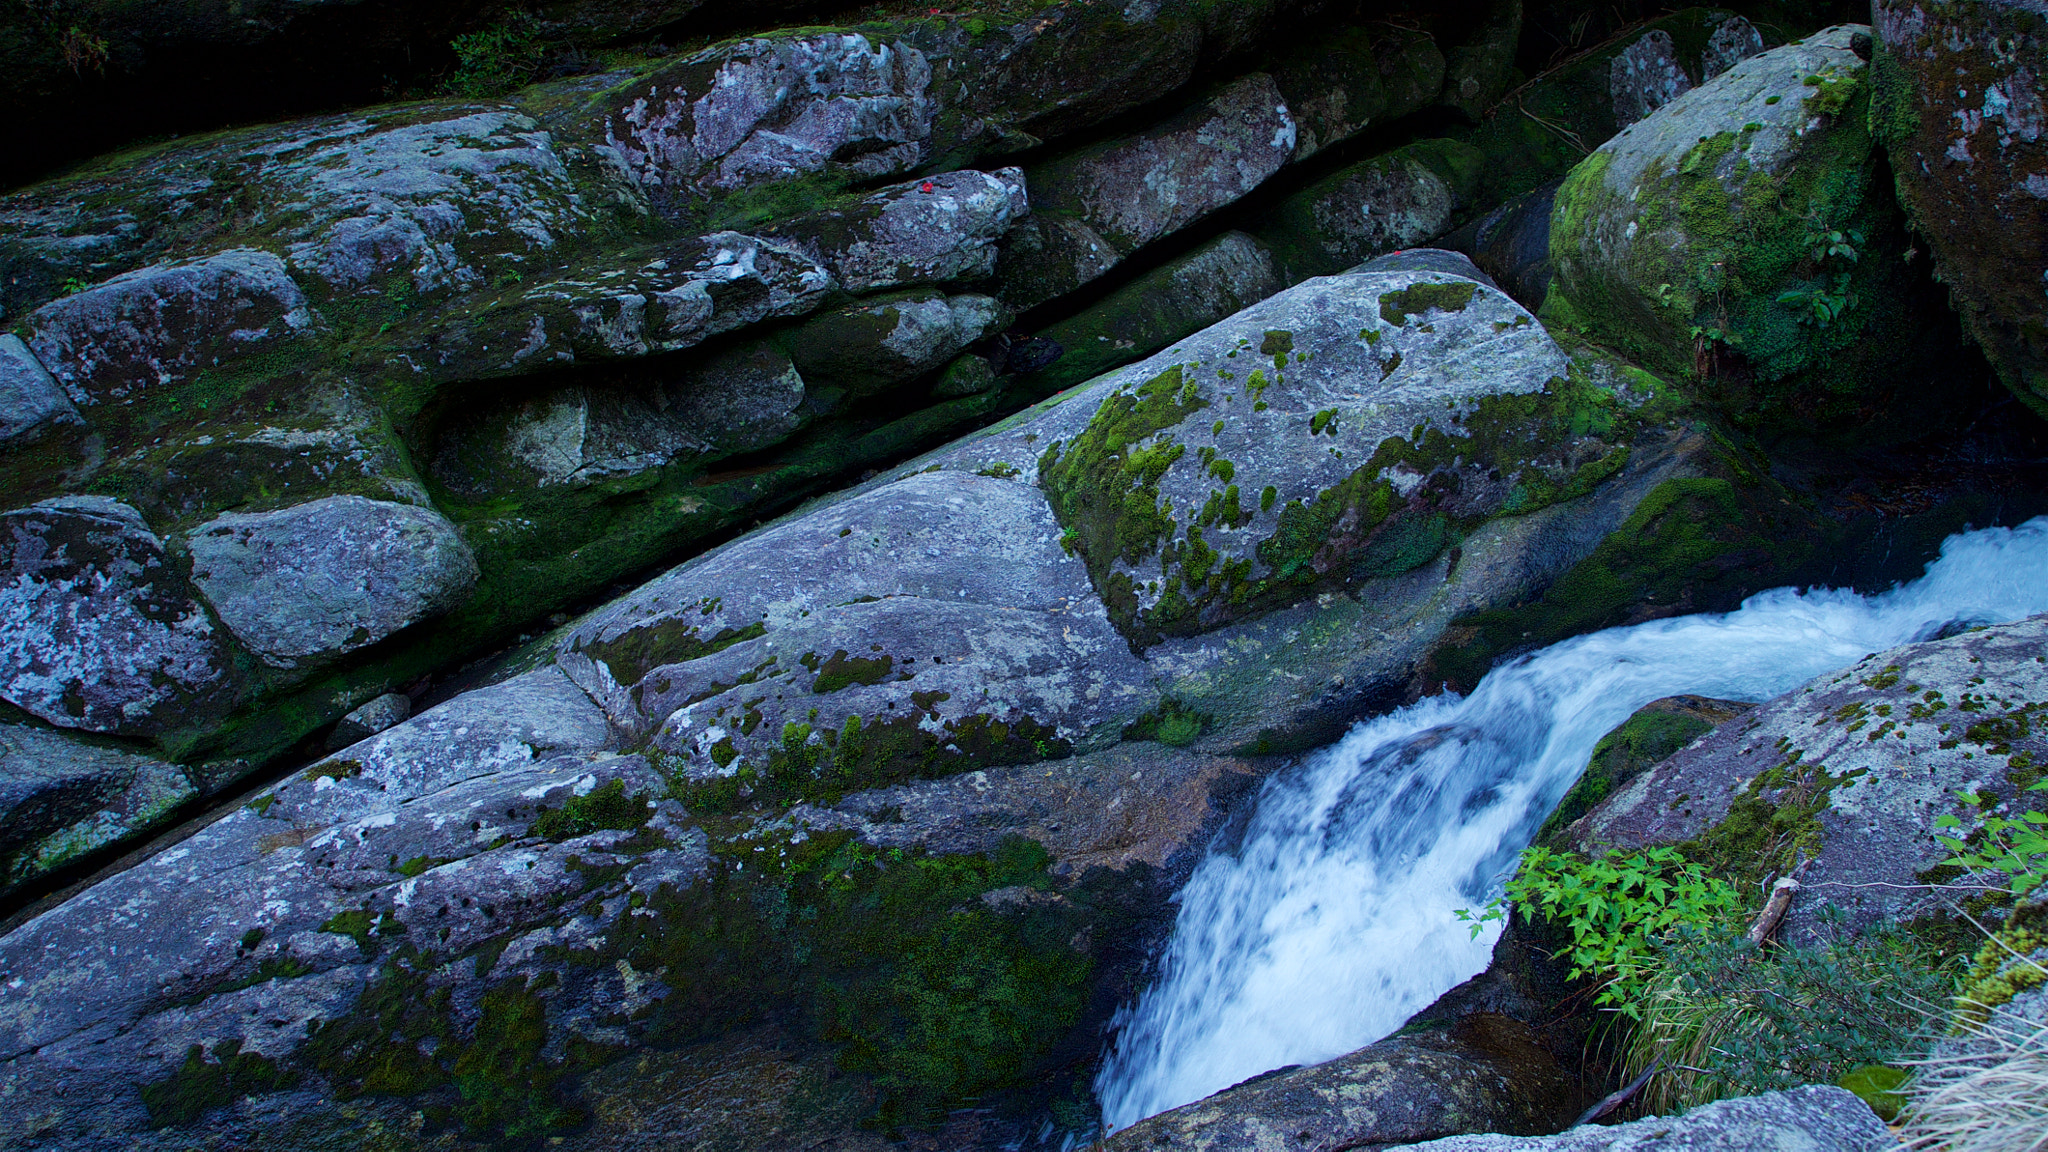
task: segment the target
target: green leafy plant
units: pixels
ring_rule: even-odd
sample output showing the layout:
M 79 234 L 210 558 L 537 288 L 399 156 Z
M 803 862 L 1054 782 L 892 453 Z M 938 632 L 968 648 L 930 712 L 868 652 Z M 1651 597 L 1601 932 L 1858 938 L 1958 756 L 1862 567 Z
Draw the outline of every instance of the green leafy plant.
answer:
M 2015 898 L 2023 896 L 2048 879 L 2048 813 L 2030 810 L 2015 819 L 1987 816 L 1981 822 L 1982 841 L 1974 845 L 1957 836 L 1937 834 L 1935 838 L 1954 853 L 1942 863 L 1973 871 L 2002 873 L 2010 878 L 2009 889 Z M 1951 814 L 1938 817 L 1934 824 L 1941 828 L 1960 829 L 1963 821 Z M 1974 806 L 1981 806 L 1982 800 L 1976 793 L 1958 792 L 1959 799 Z M 2030 785 L 2027 791 L 2048 791 L 2048 778 Z
M 1675 933 L 1656 950 L 1639 1020 L 1623 1053 L 1623 1076 L 1630 1079 L 1660 1060 L 1663 1071 L 1648 1084 L 1638 1105 L 1645 1113 L 1667 1114 L 1719 1099 L 1790 1088 L 1806 1083 L 1838 1083 L 1893 1109 L 1902 1101 L 1893 1094 L 1903 1076 L 1888 1066 L 1918 1048 L 1930 1030 L 1928 1009 L 1948 996 L 1949 982 L 1913 936 L 1892 925 L 1862 937 L 1843 935 L 1814 946 L 1762 949 L 1729 927 Z
M 515 12 L 504 21 L 450 41 L 459 65 L 446 81 L 444 87 L 450 95 L 486 99 L 500 96 L 531 83 L 537 77 L 546 51 L 537 22 L 529 13 Z
M 1739 909 L 1742 901 L 1734 888 L 1667 845 L 1626 853 L 1614 848 L 1595 858 L 1534 847 L 1524 851 L 1517 874 L 1505 885 L 1505 898 L 1531 917 L 1540 917 L 1567 927 L 1572 934 L 1570 978 L 1591 977 L 1602 981 L 1595 1003 L 1640 1020 L 1642 998 L 1658 966 L 1658 947 L 1681 929 L 1704 929 Z M 1471 924 L 1475 938 L 1486 922 L 1503 918 L 1506 912 L 1497 898 L 1477 914 L 1461 908 L 1454 915 Z

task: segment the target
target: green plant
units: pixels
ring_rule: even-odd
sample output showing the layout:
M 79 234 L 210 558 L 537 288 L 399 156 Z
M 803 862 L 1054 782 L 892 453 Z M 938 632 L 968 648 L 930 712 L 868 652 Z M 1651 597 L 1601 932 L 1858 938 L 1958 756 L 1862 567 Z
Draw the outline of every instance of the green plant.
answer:
M 1726 927 L 1675 933 L 1656 950 L 1638 1023 L 1623 1052 L 1623 1075 L 1631 1079 L 1661 1059 L 1663 1070 L 1645 1089 L 1638 1106 L 1646 1113 L 1666 1114 L 1715 1100 L 1794 1087 L 1802 1083 L 1839 1083 L 1870 1096 L 1888 1096 L 1902 1077 L 1882 1069 L 1914 1049 L 1927 1032 L 1927 1009 L 1945 999 L 1950 984 L 1911 935 L 1892 926 L 1860 938 L 1839 937 L 1814 946 L 1763 949 Z
M 644 793 L 627 796 L 623 780 L 616 779 L 582 796 L 572 796 L 561 808 L 541 811 L 531 827 L 531 834 L 553 841 L 562 841 L 604 829 L 629 830 L 644 826 L 652 815 L 650 801 Z
M 1974 846 L 1964 839 L 1938 833 L 1935 838 L 1954 853 L 1942 863 L 1976 871 L 2003 873 L 2010 878 L 2009 890 L 2015 898 L 2024 896 L 2048 878 L 2048 813 L 2030 810 L 2013 820 L 1989 815 L 1979 824 L 1983 839 Z M 1962 821 L 1951 813 L 1936 819 L 1935 827 L 1961 829 Z M 1974 793 L 1958 792 L 1959 799 L 1973 806 L 1982 806 L 1982 798 Z M 2048 791 L 2048 778 L 2032 784 L 2026 791 Z
M 530 83 L 537 75 L 546 49 L 540 38 L 538 23 L 529 13 L 515 12 L 506 19 L 489 27 L 457 37 L 449 43 L 459 62 L 456 69 L 443 84 L 448 94 L 470 98 L 495 98 Z
M 1594 1002 L 1640 1020 L 1642 999 L 1657 969 L 1658 946 L 1682 929 L 1705 929 L 1742 906 L 1736 889 L 1667 845 L 1626 853 L 1614 848 L 1595 859 L 1533 846 L 1524 852 L 1516 875 L 1506 884 L 1506 898 L 1527 915 L 1563 924 L 1572 934 L 1570 978 L 1591 977 L 1602 982 Z M 1485 923 L 1506 915 L 1498 898 L 1476 914 L 1462 908 L 1454 914 L 1471 925 L 1475 938 Z

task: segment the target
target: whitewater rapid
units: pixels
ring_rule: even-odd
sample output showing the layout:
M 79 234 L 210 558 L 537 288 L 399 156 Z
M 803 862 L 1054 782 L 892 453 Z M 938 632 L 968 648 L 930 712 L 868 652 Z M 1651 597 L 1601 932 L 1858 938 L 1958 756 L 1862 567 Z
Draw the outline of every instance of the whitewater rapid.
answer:
M 1836 590 L 1764 591 L 1730 613 L 1656 621 L 1575 638 L 1493 669 L 1468 697 L 1438 696 L 1356 726 L 1346 737 L 1265 783 L 1242 841 L 1233 851 L 1212 851 L 1189 878 L 1156 981 L 1123 1016 L 1096 1085 L 1107 1128 L 1115 1130 L 1274 1068 L 1325 1061 L 1372 1043 L 1488 963 L 1498 923 L 1475 939 L 1453 910 L 1478 907 L 1498 891 L 1505 872 L 1582 770 L 1598 740 L 1644 704 L 1679 693 L 1760 702 L 1870 654 L 1965 624 L 2005 622 L 2048 610 L 2048 516 L 2011 528 L 1953 535 L 1921 578 L 1872 597 Z

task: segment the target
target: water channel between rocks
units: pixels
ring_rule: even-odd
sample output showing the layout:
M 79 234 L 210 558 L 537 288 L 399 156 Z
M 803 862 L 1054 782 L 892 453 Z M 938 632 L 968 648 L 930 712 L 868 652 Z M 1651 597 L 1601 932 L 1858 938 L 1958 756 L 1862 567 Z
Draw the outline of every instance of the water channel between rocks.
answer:
M 1343 739 L 1267 782 L 1240 844 L 1212 851 L 1190 878 L 1155 982 L 1125 1014 L 1097 1084 L 1106 1126 L 1114 1130 L 1278 1067 L 1325 1061 L 1379 1040 L 1446 991 L 1485 968 L 1500 929 L 1496 923 L 1475 939 L 1453 910 L 1483 905 L 1586 764 L 1597 742 L 1644 704 L 1680 693 L 1759 702 L 1871 654 L 1961 625 L 2003 622 L 2048 610 L 2048 516 L 2011 529 L 1989 529 L 1952 536 L 1921 579 L 1869 597 L 1846 591 L 1777 589 L 1757 595 L 1733 613 L 1660 620 L 1576 638 L 1497 667 L 1467 697 L 1445 694 L 1359 724 Z

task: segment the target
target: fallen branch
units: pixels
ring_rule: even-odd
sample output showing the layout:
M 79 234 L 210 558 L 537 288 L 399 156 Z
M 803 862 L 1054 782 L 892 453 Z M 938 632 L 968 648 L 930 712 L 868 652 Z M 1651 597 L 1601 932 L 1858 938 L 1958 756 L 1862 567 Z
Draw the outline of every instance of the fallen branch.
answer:
M 1788 876 L 1778 880 L 1774 886 L 1765 907 L 1747 932 L 1747 938 L 1752 944 L 1761 945 L 1776 931 L 1786 914 L 1794 896 L 1803 887 L 1798 880 Z
M 1604 1098 L 1585 1113 L 1576 1121 L 1573 1127 L 1589 1124 L 1605 1116 L 1624 1103 L 1641 1089 L 1662 1066 L 1663 1059 L 1660 1055 L 1640 1074 L 1626 1086 Z

